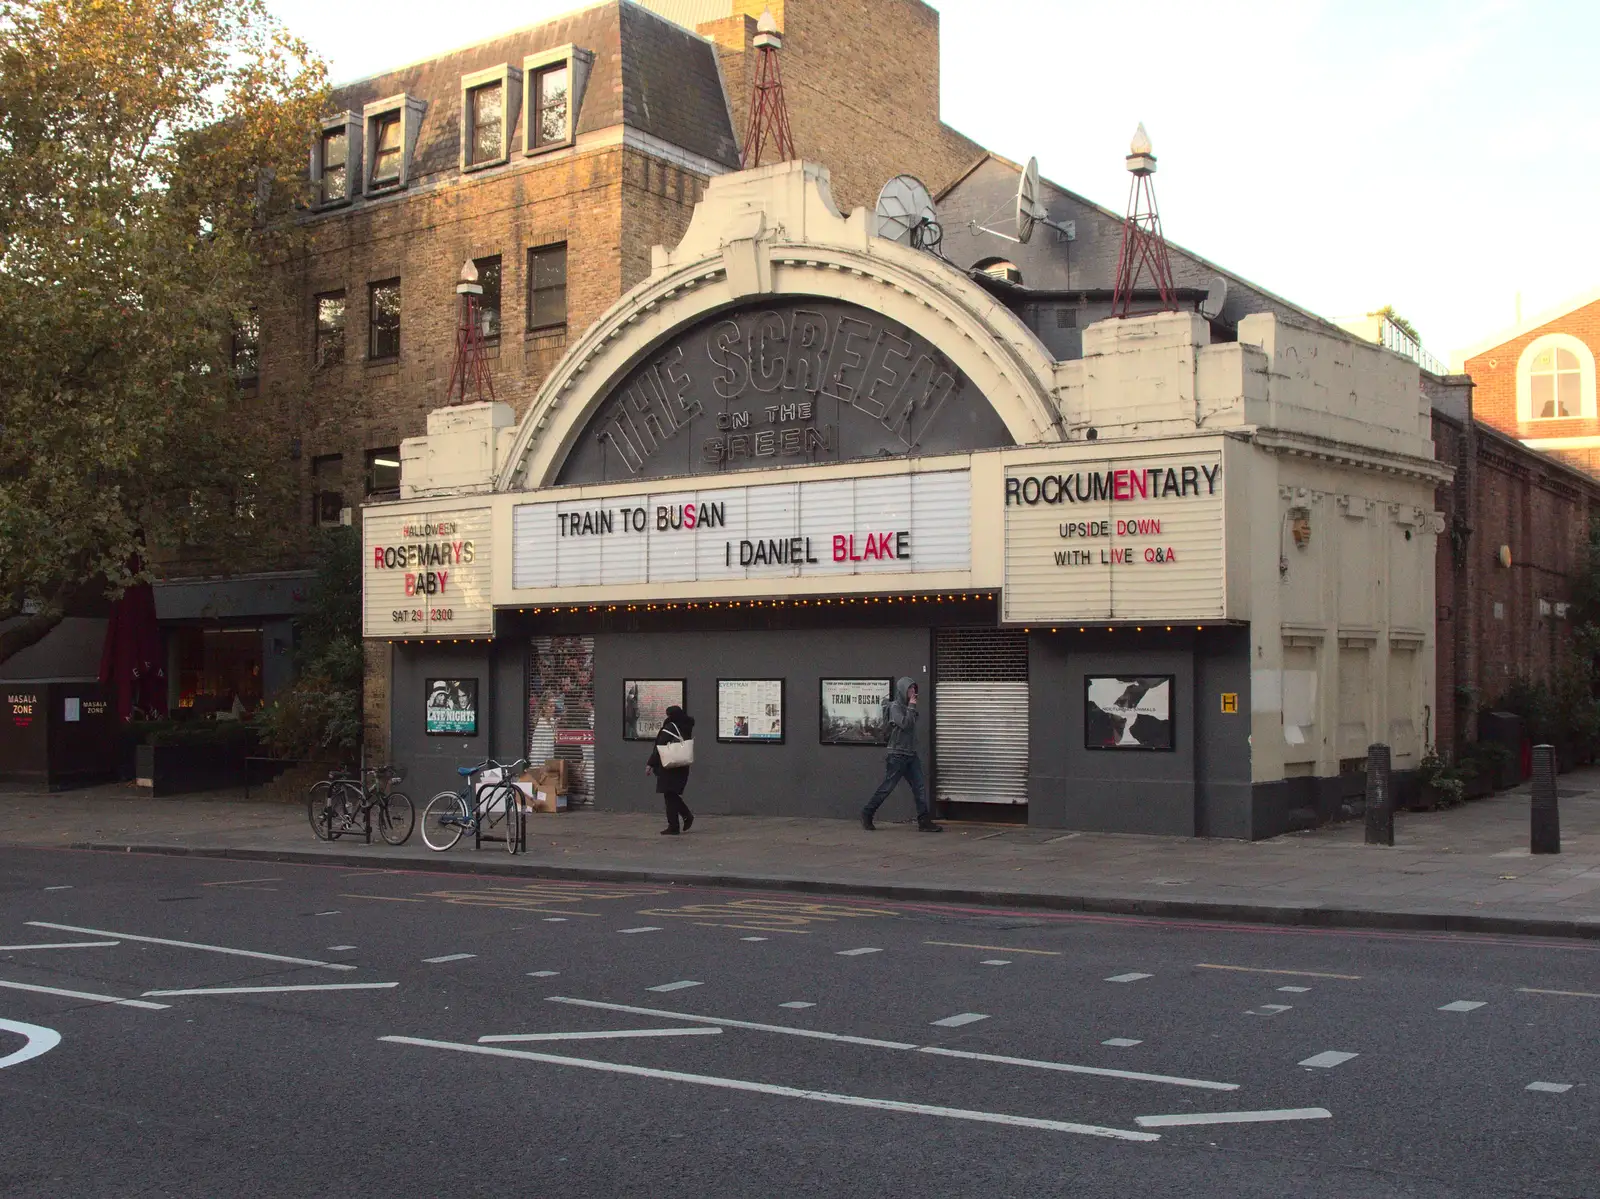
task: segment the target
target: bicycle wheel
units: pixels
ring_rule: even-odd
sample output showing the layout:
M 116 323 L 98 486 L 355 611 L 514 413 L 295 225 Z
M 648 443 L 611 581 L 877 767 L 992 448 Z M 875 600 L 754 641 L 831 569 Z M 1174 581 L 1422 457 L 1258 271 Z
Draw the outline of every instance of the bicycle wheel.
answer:
M 424 842 L 433 851 L 446 851 L 453 847 L 460 839 L 469 821 L 469 816 L 465 800 L 456 792 L 444 791 L 434 796 L 425 807 L 421 822 L 421 831 Z
M 404 844 L 412 833 L 415 821 L 415 809 L 413 803 L 405 794 L 395 791 L 380 799 L 377 806 L 378 826 L 381 837 L 386 843 L 397 846 Z
M 307 801 L 308 819 L 317 838 L 323 841 L 331 841 L 335 835 L 333 831 L 334 810 L 332 798 L 332 784 L 326 779 L 312 785 L 308 790 Z
M 490 835 L 505 838 L 507 851 L 516 852 L 515 832 L 518 806 L 521 796 L 514 786 L 502 784 L 485 791 L 480 800 Z

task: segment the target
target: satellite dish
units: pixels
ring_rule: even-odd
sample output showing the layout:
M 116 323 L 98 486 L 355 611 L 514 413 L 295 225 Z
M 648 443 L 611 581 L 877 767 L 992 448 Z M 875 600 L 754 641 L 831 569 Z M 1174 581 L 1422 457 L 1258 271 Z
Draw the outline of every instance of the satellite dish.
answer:
M 1036 157 L 1031 157 L 1020 176 L 1016 199 L 1016 219 L 1017 241 L 1023 245 L 1029 242 L 1036 222 L 1047 215 L 1038 200 L 1039 188 L 1038 166 Z
M 925 185 L 914 176 L 901 174 L 890 179 L 880 191 L 875 210 L 877 236 L 919 249 L 935 247 L 941 241 L 936 211 L 931 195 Z
M 1199 308 L 1200 314 L 1208 320 L 1213 320 L 1218 316 L 1224 305 L 1228 290 L 1227 280 L 1223 277 L 1217 276 L 1213 280 L 1208 288 L 1207 293 Z

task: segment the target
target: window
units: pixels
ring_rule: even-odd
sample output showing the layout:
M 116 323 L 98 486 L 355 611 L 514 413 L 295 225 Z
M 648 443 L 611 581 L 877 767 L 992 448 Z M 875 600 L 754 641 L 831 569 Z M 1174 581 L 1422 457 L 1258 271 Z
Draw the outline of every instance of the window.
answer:
M 470 126 L 468 165 L 479 165 L 504 159 L 504 86 L 498 81 L 470 89 L 468 93 L 468 114 Z
M 367 496 L 398 495 L 400 484 L 400 452 L 397 446 L 366 451 L 366 492 Z
M 371 183 L 374 188 L 393 186 L 400 184 L 403 147 L 402 115 L 399 109 L 375 116 L 371 122 L 371 146 L 372 162 Z
M 315 297 L 316 315 L 314 357 L 315 366 L 320 370 L 341 364 L 344 360 L 345 306 L 345 293 L 341 291 L 322 294 Z
M 539 70 L 533 74 L 530 90 L 530 150 L 563 143 L 569 140 L 568 127 L 569 103 L 569 70 L 566 61 Z
M 347 167 L 348 153 L 348 130 L 344 125 L 324 131 L 321 137 L 320 160 L 321 203 L 326 204 L 349 198 Z
M 340 525 L 344 506 L 343 483 L 343 460 L 340 454 L 315 456 L 312 461 L 313 500 L 312 523 L 319 527 Z
M 483 291 L 478 303 L 480 316 L 479 333 L 487 343 L 499 340 L 501 329 L 501 294 L 502 260 L 500 255 L 473 260 Z
M 542 330 L 565 326 L 567 319 L 567 247 L 565 242 L 547 246 L 531 248 L 528 252 L 528 330 Z
M 401 287 L 399 278 L 369 284 L 369 360 L 376 361 L 397 359 L 400 351 L 400 321 Z
M 1538 337 L 1523 350 L 1517 365 L 1517 416 L 1521 422 L 1570 419 L 1594 419 L 1596 414 L 1594 353 L 1581 339 L 1570 335 L 1556 333 Z
M 231 366 L 236 383 L 243 388 L 257 384 L 259 374 L 259 343 L 260 329 L 259 314 L 252 309 L 234 327 L 231 342 Z

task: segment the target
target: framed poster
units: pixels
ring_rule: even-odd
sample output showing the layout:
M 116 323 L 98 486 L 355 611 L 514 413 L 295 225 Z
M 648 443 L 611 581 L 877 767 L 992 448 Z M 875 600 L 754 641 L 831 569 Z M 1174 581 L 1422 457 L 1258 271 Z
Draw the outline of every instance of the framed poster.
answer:
M 819 743 L 825 745 L 887 746 L 889 731 L 884 709 L 892 694 L 893 679 L 885 678 L 820 679 Z
M 721 742 L 745 742 L 780 744 L 785 741 L 784 718 L 784 679 L 718 679 L 717 684 L 717 740 Z
M 1093 750 L 1126 750 L 1171 751 L 1175 748 L 1173 709 L 1174 675 L 1145 675 L 1085 676 L 1085 748 Z
M 623 738 L 630 741 L 654 741 L 666 717 L 666 711 L 669 706 L 685 706 L 686 679 L 624 679 Z
M 477 678 L 465 679 L 434 678 L 425 680 L 425 733 L 431 736 L 473 736 L 477 735 L 478 683 Z

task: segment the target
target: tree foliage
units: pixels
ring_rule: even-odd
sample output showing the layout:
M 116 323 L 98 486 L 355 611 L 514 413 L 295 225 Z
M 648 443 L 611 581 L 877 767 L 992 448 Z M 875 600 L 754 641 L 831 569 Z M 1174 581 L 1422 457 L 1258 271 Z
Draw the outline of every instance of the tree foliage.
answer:
M 202 551 L 213 560 L 258 560 L 287 528 L 287 447 L 263 440 L 253 400 L 241 396 L 231 370 L 232 331 L 249 320 L 270 275 L 263 267 L 293 250 L 306 146 L 326 94 L 324 65 L 269 15 L 262 0 L 0 0 L 0 616 L 28 597 L 49 605 L 90 579 L 116 595 L 132 581 L 131 560 Z
M 1408 319 L 1396 312 L 1392 305 L 1386 305 L 1371 315 L 1386 317 L 1397 328 L 1420 347 L 1422 343 L 1422 339 L 1415 326 Z

